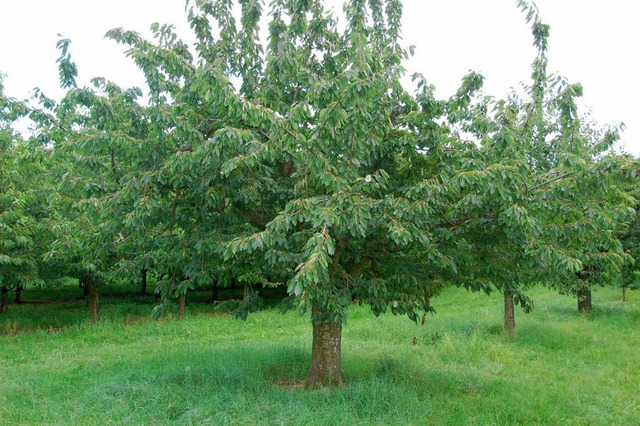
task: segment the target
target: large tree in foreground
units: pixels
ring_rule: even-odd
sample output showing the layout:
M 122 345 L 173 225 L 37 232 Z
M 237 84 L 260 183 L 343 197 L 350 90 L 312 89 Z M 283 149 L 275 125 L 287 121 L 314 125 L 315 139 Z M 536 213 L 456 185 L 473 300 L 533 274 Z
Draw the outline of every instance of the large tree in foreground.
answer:
M 188 17 L 196 35 L 195 56 L 168 26 L 154 25 L 155 41 L 147 41 L 136 33 L 116 28 L 108 36 L 129 46 L 127 53 L 144 72 L 150 91 L 148 105 L 142 106 L 134 96 L 98 79 L 90 90 L 72 87 L 61 108 L 70 111 L 74 124 L 61 131 L 58 141 L 85 167 L 66 177 L 88 187 L 84 196 L 95 220 L 87 247 L 104 268 L 114 256 L 117 264 L 134 271 L 151 266 L 161 274 L 160 287 L 166 297 L 184 294 L 188 288 L 231 274 L 247 282 L 286 283 L 289 295 L 286 306 L 310 315 L 313 327 L 312 360 L 306 384 L 341 384 L 341 330 L 352 300 L 369 305 L 375 315 L 389 311 L 417 319 L 420 312 L 430 311 L 430 296 L 443 283 L 455 280 L 481 289 L 504 278 L 504 295 L 518 290 L 518 282 L 540 276 L 574 276 L 586 262 L 576 256 L 583 230 L 581 216 L 558 219 L 561 203 L 570 199 L 579 179 L 617 168 L 615 160 L 579 173 L 572 168 L 593 157 L 584 151 L 579 158 L 564 153 L 574 138 L 567 136 L 546 158 L 546 135 L 538 131 L 547 119 L 534 97 L 532 110 L 516 102 L 499 103 L 496 115 L 487 115 L 487 104 L 473 105 L 473 94 L 481 87 L 482 78 L 474 73 L 465 78 L 459 91 L 447 102 L 434 99 L 431 87 L 418 75 L 419 89 L 412 97 L 401 86 L 403 49 L 399 46 L 401 7 L 400 0 L 352 0 L 346 4 L 343 23 L 324 10 L 321 1 L 277 0 L 270 3 L 267 41 L 261 41 L 262 1 L 192 1 Z M 463 141 L 452 129 L 465 122 L 479 140 Z M 597 231 L 599 223 L 593 221 L 587 228 Z M 489 256 L 489 266 L 477 268 Z
M 195 1 L 190 11 L 190 21 L 197 37 L 195 58 L 168 26 L 154 26 L 156 42 L 145 41 L 138 34 L 118 29 L 107 35 L 130 46 L 128 53 L 144 71 L 150 90 L 149 104 L 136 115 L 127 113 L 126 128 L 135 127 L 137 132 L 124 135 L 120 126 L 105 126 L 115 109 L 101 112 L 99 106 L 111 104 L 108 95 L 95 97 L 87 107 L 95 114 L 74 138 L 79 154 L 90 157 L 111 145 L 117 149 L 101 158 L 123 164 L 112 190 L 95 199 L 104 218 L 102 241 L 123 247 L 140 242 L 137 252 L 148 252 L 167 276 L 166 293 L 184 292 L 188 286 L 210 279 L 222 260 L 236 275 L 259 282 L 287 282 L 290 297 L 288 305 L 310 314 L 313 322 L 313 346 L 308 385 L 341 383 L 341 328 L 353 298 L 370 305 L 376 315 L 389 310 L 416 319 L 420 311 L 430 310 L 429 299 L 436 278 L 441 279 L 455 269 L 450 227 L 443 219 L 447 197 L 440 194 L 452 153 L 461 147 L 436 120 L 448 109 L 462 109 L 476 85 L 468 85 L 449 102 L 435 102 L 425 83 L 416 101 L 400 85 L 402 50 L 399 45 L 401 4 L 398 0 L 348 2 L 342 25 L 316 1 L 275 1 L 270 4 L 267 44 L 260 42 L 261 1 L 240 1 L 240 21 L 234 19 L 234 2 Z

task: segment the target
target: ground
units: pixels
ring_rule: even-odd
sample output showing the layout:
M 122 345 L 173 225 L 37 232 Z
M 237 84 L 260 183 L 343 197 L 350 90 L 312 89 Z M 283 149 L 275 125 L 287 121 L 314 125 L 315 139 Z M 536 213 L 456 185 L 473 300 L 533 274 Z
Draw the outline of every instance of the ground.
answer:
M 502 331 L 501 295 L 470 294 L 463 290 L 449 289 L 433 301 L 438 314 L 428 316 L 424 327 L 391 315 L 374 318 L 366 307 L 353 306 L 343 333 L 343 367 L 346 386 L 336 389 L 305 390 L 291 385 L 305 378 L 311 351 L 311 327 L 308 319 L 293 313 L 282 315 L 272 308 L 250 315 L 246 323 L 212 310 L 205 302 L 188 305 L 186 319 L 179 320 L 170 315 L 156 322 L 149 318 L 152 301 L 122 296 L 102 300 L 102 321 L 94 327 L 85 318 L 72 325 L 62 324 L 36 331 L 19 332 L 19 315 L 40 315 L 43 322 L 60 311 L 72 312 L 74 320 L 87 313 L 82 301 L 68 300 L 62 303 L 11 305 L 9 316 L 0 320 L 0 424 L 94 424 L 117 423 L 142 424 L 298 424 L 302 425 L 397 424 L 533 424 L 636 425 L 640 417 L 640 378 L 636 368 L 640 361 L 640 292 L 630 291 L 624 304 L 617 289 L 596 289 L 592 315 L 578 315 L 575 299 L 542 289 L 532 291 L 537 308 L 529 315 L 516 311 L 516 336 L 508 337 Z

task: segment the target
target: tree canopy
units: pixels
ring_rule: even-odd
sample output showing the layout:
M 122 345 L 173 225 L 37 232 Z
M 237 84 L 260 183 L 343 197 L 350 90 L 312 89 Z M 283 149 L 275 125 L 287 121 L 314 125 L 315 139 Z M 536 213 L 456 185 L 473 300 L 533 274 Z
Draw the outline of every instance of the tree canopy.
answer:
M 170 25 L 153 24 L 153 41 L 119 27 L 106 36 L 128 47 L 126 53 L 144 73 L 149 91 L 146 98 L 140 88 L 124 89 L 102 78 L 93 79 L 90 87 L 78 87 L 68 39 L 58 42 L 60 83 L 68 91 L 59 103 L 39 94 L 39 107 L 30 111 L 37 128 L 32 144 L 50 149 L 61 181 L 55 201 L 56 236 L 48 256 L 67 259 L 76 276 L 94 285 L 103 280 L 134 276 L 141 270 L 154 270 L 165 302 L 196 286 L 233 281 L 270 286 L 286 285 L 288 295 L 282 306 L 311 316 L 314 336 L 308 385 L 341 384 L 341 331 L 350 303 L 368 304 L 375 316 L 389 311 L 416 319 L 433 310 L 430 299 L 443 285 L 461 285 L 473 290 L 498 290 L 527 309 L 533 305 L 525 290 L 532 283 L 545 282 L 563 291 L 577 291 L 602 272 L 618 272 L 627 259 L 619 238 L 634 211 L 632 162 L 612 151 L 618 129 L 602 129 L 579 114 L 575 102 L 582 87 L 546 73 L 547 29 L 533 4 L 517 1 L 529 21 L 538 54 L 533 63 L 531 83 L 504 99 L 488 98 L 482 92 L 483 76 L 472 72 L 464 78 L 457 93 L 447 100 L 436 100 L 431 83 L 421 74 L 412 75 L 418 90 L 410 94 L 403 85 L 403 59 L 412 53 L 401 45 L 401 0 L 350 0 L 339 17 L 327 12 L 319 0 L 273 0 L 266 11 L 258 0 L 188 1 L 188 18 L 197 41 L 193 47 L 178 39 Z M 3 221 L 9 221 L 4 265 L 28 265 L 18 249 L 31 243 L 15 189 L 2 187 Z M 2 150 L 14 151 L 17 139 L 3 124 L 25 109 L 16 104 L 3 110 Z M 240 307 L 243 318 L 251 307 L 251 297 Z

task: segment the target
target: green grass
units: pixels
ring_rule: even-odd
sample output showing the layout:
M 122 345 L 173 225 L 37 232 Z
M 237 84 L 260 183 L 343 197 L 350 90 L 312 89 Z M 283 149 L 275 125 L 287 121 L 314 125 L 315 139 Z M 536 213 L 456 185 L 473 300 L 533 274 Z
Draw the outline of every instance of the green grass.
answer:
M 343 370 L 347 386 L 337 389 L 301 390 L 281 385 L 304 379 L 310 358 L 311 328 L 308 319 L 292 313 L 283 316 L 271 309 L 250 315 L 246 323 L 211 311 L 209 304 L 191 303 L 188 316 L 181 321 L 169 316 L 155 323 L 148 314 L 154 302 L 118 297 L 102 300 L 103 318 L 97 326 L 88 323 L 82 301 L 33 305 L 12 305 L 3 325 L 12 320 L 17 330 L 22 318 L 40 312 L 40 330 L 0 336 L 0 424 L 92 424 L 333 425 L 486 425 L 495 424 L 640 425 L 640 292 L 627 292 L 628 302 L 621 303 L 616 290 L 600 289 L 594 293 L 594 313 L 579 316 L 574 299 L 541 289 L 533 291 L 536 308 L 529 316 L 518 311 L 516 337 L 510 338 L 501 332 L 501 299 L 450 288 L 434 301 L 439 313 L 428 317 L 425 326 L 415 325 L 405 318 L 390 315 L 374 318 L 366 308 L 353 306 L 343 334 Z M 41 327 L 49 317 L 69 309 L 78 309 L 62 329 Z

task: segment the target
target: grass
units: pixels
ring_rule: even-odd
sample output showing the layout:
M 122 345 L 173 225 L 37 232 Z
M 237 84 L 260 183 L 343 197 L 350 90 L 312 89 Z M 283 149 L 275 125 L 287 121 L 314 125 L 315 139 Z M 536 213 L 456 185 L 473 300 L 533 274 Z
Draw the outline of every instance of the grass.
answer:
M 343 370 L 347 386 L 337 389 L 299 390 L 281 384 L 304 379 L 310 358 L 311 330 L 308 318 L 266 310 L 251 315 L 245 323 L 215 312 L 206 303 L 191 303 L 186 318 L 179 321 L 170 315 L 156 322 L 150 319 L 151 299 L 115 297 L 102 299 L 102 322 L 91 326 L 82 301 L 40 304 L 12 305 L 0 328 L 6 331 L 0 338 L 0 424 L 76 424 L 349 425 L 501 425 L 505 424 L 640 425 L 640 293 L 628 292 L 628 302 L 621 303 L 618 291 L 599 288 L 594 294 L 594 313 L 578 315 L 575 300 L 540 288 L 533 293 L 537 308 L 527 316 L 518 311 L 516 337 L 505 336 L 501 330 L 501 299 L 450 288 L 433 301 L 439 313 L 428 317 L 425 326 L 416 325 L 401 317 L 373 317 L 365 307 L 353 306 L 343 334 Z M 57 324 L 52 318 L 66 310 L 78 310 Z M 26 333 L 5 334 L 23 327 L 37 330 Z M 47 328 L 47 320 L 60 327 L 67 320 L 65 328 Z M 40 322 L 22 319 L 40 314 Z

